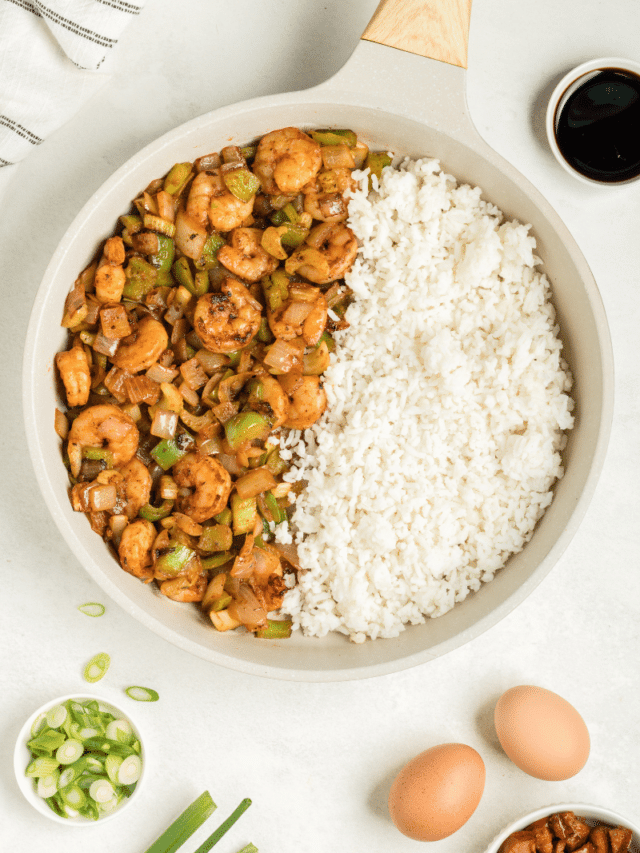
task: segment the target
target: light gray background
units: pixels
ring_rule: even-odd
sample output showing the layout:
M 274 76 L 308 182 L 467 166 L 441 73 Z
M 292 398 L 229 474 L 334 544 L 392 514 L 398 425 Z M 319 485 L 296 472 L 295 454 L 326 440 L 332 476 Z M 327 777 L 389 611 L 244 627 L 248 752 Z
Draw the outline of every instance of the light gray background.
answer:
M 188 853 L 247 795 L 254 805 L 216 849 L 220 853 L 235 853 L 250 840 L 266 851 L 404 853 L 421 847 L 397 833 L 387 816 L 386 799 L 391 779 L 405 761 L 427 747 L 446 741 L 467 742 L 481 753 L 488 769 L 485 793 L 477 812 L 458 834 L 428 847 L 436 853 L 480 853 L 504 824 L 531 808 L 571 799 L 612 807 L 640 823 L 639 504 L 640 434 L 638 340 L 640 312 L 640 183 L 620 188 L 589 188 L 572 179 L 553 161 L 542 132 L 545 96 L 562 74 L 576 64 L 603 55 L 640 60 L 640 4 L 635 0 L 474 0 L 467 85 L 471 115 L 483 137 L 545 193 L 573 233 L 593 271 L 604 300 L 612 332 L 617 375 L 615 419 L 607 462 L 587 517 L 563 558 L 527 601 L 486 634 L 445 657 L 401 674 L 353 683 L 290 684 L 258 679 L 214 667 L 167 644 L 112 604 L 75 560 L 48 516 L 27 453 L 21 417 L 21 356 L 30 309 L 48 259 L 77 211 L 108 176 L 139 148 L 176 125 L 219 106 L 256 96 L 309 87 L 325 79 L 345 63 L 376 6 L 376 0 L 181 0 L 150 0 L 143 14 L 133 21 L 119 47 L 115 74 L 91 103 L 21 164 L 4 198 L 0 221 L 2 460 L 1 508 L 3 577 L 2 584 L 0 724 L 0 849 L 59 853 L 141 853 L 191 800 L 208 787 L 220 809 L 183 849 Z M 146 786 L 135 806 L 105 826 L 78 830 L 58 826 L 38 815 L 21 797 L 12 775 L 12 746 L 22 720 L 48 698 L 85 689 L 81 674 L 85 661 L 97 651 L 109 651 L 113 664 L 99 691 L 116 702 L 126 684 L 149 684 L 162 694 L 159 704 L 132 707 L 145 729 L 152 758 Z M 547 783 L 525 776 L 501 752 L 491 725 L 492 706 L 505 688 L 522 683 L 540 684 L 561 694 L 580 710 L 592 734 L 592 754 L 583 772 L 565 783 Z M 89 600 L 105 601 L 107 613 L 95 621 L 77 612 L 76 605 Z

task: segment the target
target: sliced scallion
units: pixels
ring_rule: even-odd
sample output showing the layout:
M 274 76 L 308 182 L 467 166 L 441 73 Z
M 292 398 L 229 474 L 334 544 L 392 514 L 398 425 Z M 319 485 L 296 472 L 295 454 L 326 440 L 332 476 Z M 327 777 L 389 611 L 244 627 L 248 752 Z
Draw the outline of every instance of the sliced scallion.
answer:
M 47 724 L 46 719 L 46 713 L 40 713 L 36 718 L 33 723 L 31 727 L 31 735 L 34 739 Z
M 49 775 L 59 768 L 59 763 L 55 758 L 40 756 L 30 762 L 24 774 L 29 777 L 38 778 Z
M 144 853 L 174 853 L 205 821 L 213 812 L 217 808 L 208 791 L 205 791 L 193 802 L 179 816 L 151 846 Z
M 117 776 L 118 770 L 125 758 L 112 754 L 106 756 L 105 765 L 105 769 L 110 780 L 115 783 L 118 781 Z
M 102 778 L 93 781 L 89 788 L 89 796 L 95 801 L 99 803 L 106 803 L 111 800 L 115 793 L 114 787 L 109 780 Z
M 82 756 L 84 749 L 83 744 L 79 741 L 71 739 L 67 739 L 56 751 L 56 760 L 61 764 L 67 765 L 75 762 Z
M 122 719 L 117 719 L 110 722 L 107 726 L 105 732 L 105 736 L 110 739 L 123 743 L 130 743 L 134 740 L 133 730 L 129 722 Z
M 57 705 L 50 709 L 46 713 L 46 723 L 52 728 L 58 728 L 64 723 L 67 718 L 67 708 L 63 705 Z
M 105 606 L 100 603 L 96 602 L 88 602 L 84 604 L 77 607 L 78 610 L 86 615 L 93 617 L 99 617 L 105 613 Z
M 158 701 L 159 695 L 156 691 L 150 688 L 139 686 L 131 686 L 125 689 L 125 693 L 132 699 L 136 701 L 149 702 Z
M 74 784 L 60 790 L 60 794 L 62 799 L 65 804 L 75 809 L 80 809 L 86 804 L 86 796 L 83 790 L 78 786 Z
M 250 806 L 252 801 L 248 798 L 245 798 L 234 811 L 197 849 L 194 853 L 207 853 L 224 835 L 246 810 Z
M 136 755 L 132 755 L 125 758 L 120 765 L 116 773 L 118 785 L 131 785 L 139 780 L 142 768 L 142 764 L 140 758 Z
M 100 680 L 106 673 L 110 664 L 110 656 L 106 653 L 98 653 L 88 662 L 84 670 L 83 676 L 85 680 L 91 683 L 94 683 Z
M 258 849 L 254 844 L 250 843 L 241 849 L 238 853 L 259 853 Z

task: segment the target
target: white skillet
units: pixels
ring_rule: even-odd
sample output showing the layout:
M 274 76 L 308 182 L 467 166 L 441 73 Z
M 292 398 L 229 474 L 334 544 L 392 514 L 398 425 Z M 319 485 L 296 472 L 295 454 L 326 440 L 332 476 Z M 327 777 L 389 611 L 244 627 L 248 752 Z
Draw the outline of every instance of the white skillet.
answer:
M 613 371 L 611 345 L 604 310 L 594 279 L 576 243 L 551 207 L 528 181 L 484 143 L 472 124 L 466 105 L 465 76 L 470 0 L 383 0 L 349 62 L 332 79 L 310 90 L 257 99 L 216 110 L 180 126 L 144 148 L 113 175 L 77 215 L 52 258 L 36 298 L 29 327 L 24 360 L 24 408 L 28 442 L 38 481 L 53 518 L 77 559 L 113 599 L 138 620 L 169 641 L 195 655 L 238 671 L 287 680 L 324 681 L 348 680 L 389 673 L 432 660 L 481 634 L 517 606 L 545 577 L 569 543 L 586 511 L 604 460 L 613 409 Z M 407 629 L 399 638 L 355 645 L 337 633 L 321 639 L 295 636 L 285 641 L 262 641 L 236 632 L 216 633 L 194 607 L 173 603 L 121 570 L 82 514 L 71 511 L 58 440 L 53 429 L 53 408 L 57 405 L 52 358 L 66 341 L 60 322 L 65 295 L 136 193 L 178 161 L 190 160 L 228 144 L 243 144 L 268 131 L 290 125 L 305 127 L 350 127 L 372 147 L 415 156 L 436 156 L 457 179 L 483 187 L 485 197 L 511 216 L 531 224 L 551 282 L 567 358 L 575 375 L 576 423 L 566 451 L 566 475 L 557 486 L 555 499 L 522 553 L 512 558 L 496 578 L 444 616 Z

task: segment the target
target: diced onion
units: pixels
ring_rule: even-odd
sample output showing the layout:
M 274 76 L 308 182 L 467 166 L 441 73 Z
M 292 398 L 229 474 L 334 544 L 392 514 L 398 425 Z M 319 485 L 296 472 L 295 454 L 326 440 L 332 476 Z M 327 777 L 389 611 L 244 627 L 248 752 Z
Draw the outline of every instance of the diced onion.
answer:
M 161 408 L 157 408 L 155 413 L 153 419 L 150 429 L 150 433 L 158 438 L 169 439 L 174 437 L 178 424 L 179 416 L 176 412 L 170 411 Z
M 235 485 L 238 495 L 242 498 L 254 497 L 263 492 L 270 490 L 275 487 L 277 483 L 275 478 L 268 468 L 264 467 L 260 467 L 252 470 L 237 480 Z

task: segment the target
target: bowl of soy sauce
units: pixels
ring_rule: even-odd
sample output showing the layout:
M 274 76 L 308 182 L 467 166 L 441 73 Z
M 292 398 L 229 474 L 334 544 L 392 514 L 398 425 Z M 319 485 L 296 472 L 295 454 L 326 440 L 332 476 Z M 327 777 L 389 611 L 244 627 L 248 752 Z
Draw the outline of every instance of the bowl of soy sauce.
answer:
M 572 175 L 585 183 L 604 185 L 622 185 L 640 178 L 640 63 L 618 58 L 604 58 L 583 63 L 564 76 L 552 92 L 547 111 L 546 126 L 550 147 L 558 162 Z

